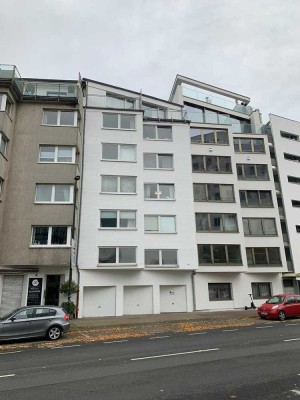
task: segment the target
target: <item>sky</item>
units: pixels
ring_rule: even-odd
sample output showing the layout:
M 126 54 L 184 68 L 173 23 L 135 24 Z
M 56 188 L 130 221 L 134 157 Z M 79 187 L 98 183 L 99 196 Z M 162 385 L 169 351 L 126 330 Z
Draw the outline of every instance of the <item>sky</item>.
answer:
M 168 100 L 176 73 L 250 97 L 252 106 L 261 110 L 264 122 L 268 121 L 269 112 L 300 121 L 300 0 L 0 0 L 0 63 L 16 65 L 22 77 L 61 79 L 77 79 L 79 71 L 83 77 L 138 91 Z

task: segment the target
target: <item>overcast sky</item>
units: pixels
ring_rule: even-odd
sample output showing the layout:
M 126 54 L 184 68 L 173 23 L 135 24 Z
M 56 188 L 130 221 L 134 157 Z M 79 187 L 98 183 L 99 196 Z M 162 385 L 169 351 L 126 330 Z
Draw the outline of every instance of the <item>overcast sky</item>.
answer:
M 251 105 L 260 109 L 266 123 L 269 112 L 300 121 L 300 0 L 0 0 L 0 45 L 1 63 L 15 64 L 23 77 L 77 79 L 79 72 L 85 77 L 138 91 L 142 89 L 144 93 L 167 99 L 177 73 L 251 97 Z

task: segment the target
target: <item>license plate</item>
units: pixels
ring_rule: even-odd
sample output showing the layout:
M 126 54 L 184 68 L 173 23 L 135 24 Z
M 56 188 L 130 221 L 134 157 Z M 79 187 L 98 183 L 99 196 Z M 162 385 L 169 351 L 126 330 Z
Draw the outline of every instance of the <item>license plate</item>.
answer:
M 267 313 L 265 312 L 261 312 L 261 315 L 267 315 Z

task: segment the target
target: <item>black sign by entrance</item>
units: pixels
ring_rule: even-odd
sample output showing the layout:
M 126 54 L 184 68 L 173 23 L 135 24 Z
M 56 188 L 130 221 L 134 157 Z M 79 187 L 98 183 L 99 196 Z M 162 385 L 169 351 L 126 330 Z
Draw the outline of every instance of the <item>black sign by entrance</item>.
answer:
M 42 288 L 43 278 L 29 278 L 28 290 L 27 301 L 27 306 L 38 305 L 42 304 L 41 303 Z

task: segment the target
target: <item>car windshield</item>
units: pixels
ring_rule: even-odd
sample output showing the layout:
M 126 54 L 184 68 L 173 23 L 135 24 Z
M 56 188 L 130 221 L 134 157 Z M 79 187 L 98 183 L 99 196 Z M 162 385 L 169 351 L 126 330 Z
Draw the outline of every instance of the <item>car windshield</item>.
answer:
M 275 296 L 271 297 L 266 303 L 269 304 L 280 304 L 284 301 L 284 297 L 282 296 Z
M 15 311 L 12 311 L 5 315 L 4 316 L 0 316 L 0 320 L 5 320 L 11 317 L 17 310 L 13 310 Z

